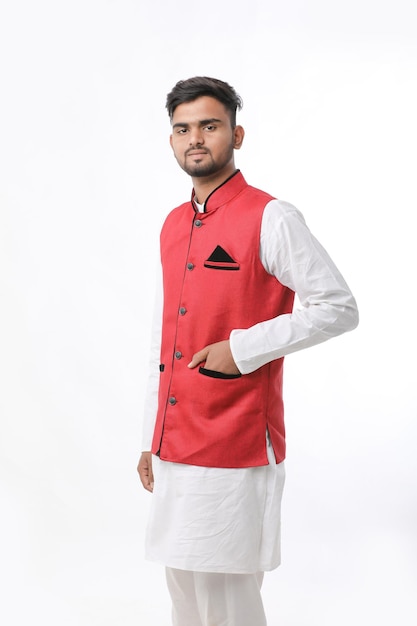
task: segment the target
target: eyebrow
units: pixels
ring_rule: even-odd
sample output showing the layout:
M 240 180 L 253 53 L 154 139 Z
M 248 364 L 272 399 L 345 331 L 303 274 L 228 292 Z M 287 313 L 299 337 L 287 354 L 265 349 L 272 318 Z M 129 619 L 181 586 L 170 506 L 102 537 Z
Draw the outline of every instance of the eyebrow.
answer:
M 208 118 L 210 119 L 200 120 L 198 125 L 203 126 L 214 123 L 223 123 L 223 121 L 217 118 Z M 180 123 L 176 123 L 171 127 L 176 128 L 188 128 L 190 124 L 186 123 L 184 123 L 178 122 Z

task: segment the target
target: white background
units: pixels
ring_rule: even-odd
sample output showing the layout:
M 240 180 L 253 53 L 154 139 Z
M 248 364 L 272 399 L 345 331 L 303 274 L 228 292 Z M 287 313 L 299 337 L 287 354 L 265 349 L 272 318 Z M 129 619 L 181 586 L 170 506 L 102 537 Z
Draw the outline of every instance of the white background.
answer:
M 246 128 L 246 140 L 236 159 L 248 182 L 296 205 L 344 274 L 357 299 L 362 321 L 355 332 L 286 359 L 286 398 L 288 442 L 287 480 L 283 510 L 283 565 L 265 578 L 264 595 L 270 626 L 415 625 L 417 617 L 416 321 L 416 241 L 414 220 L 416 209 L 417 14 L 413 0 L 292 0 L 213 0 L 209 4 L 186 0 L 90 0 L 56 1 L 2 0 L 0 11 L 0 368 L 1 451 L 0 618 L 3 625 L 82 626 L 168 626 L 170 608 L 161 567 L 143 560 L 143 535 L 151 495 L 141 489 L 136 475 L 159 229 L 166 212 L 190 196 L 190 182 L 171 156 L 165 97 L 177 80 L 196 75 L 211 75 L 230 82 L 244 98 L 244 108 L 238 120 Z

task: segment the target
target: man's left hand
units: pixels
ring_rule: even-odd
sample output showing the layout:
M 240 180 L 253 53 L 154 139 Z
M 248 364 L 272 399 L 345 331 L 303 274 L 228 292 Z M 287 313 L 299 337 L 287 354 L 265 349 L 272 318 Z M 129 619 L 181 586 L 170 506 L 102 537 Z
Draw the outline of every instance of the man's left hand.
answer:
M 205 368 L 227 374 L 240 374 L 232 355 L 229 340 L 223 340 L 209 345 L 193 355 L 191 362 L 187 365 L 190 369 L 194 368 L 201 363 L 205 361 Z

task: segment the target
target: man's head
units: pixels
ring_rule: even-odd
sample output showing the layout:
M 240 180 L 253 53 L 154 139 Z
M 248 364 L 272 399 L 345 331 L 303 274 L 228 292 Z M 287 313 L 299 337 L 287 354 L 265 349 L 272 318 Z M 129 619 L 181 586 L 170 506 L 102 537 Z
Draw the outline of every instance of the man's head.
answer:
M 197 179 L 203 180 L 211 185 L 219 185 L 236 171 L 234 163 L 234 150 L 241 147 L 244 136 L 244 129 L 236 123 L 236 109 L 241 107 L 241 99 L 228 84 L 216 79 L 197 77 L 178 82 L 167 98 L 167 108 L 171 119 L 172 131 L 170 142 L 175 157 L 181 168 L 193 178 L 195 186 Z
M 203 96 L 209 96 L 221 102 L 229 113 L 232 128 L 236 127 L 236 111 L 242 108 L 242 100 L 233 88 L 227 83 L 218 79 L 206 77 L 194 77 L 186 80 L 182 80 L 177 83 L 167 97 L 166 105 L 171 121 L 176 107 L 181 104 L 191 102 Z

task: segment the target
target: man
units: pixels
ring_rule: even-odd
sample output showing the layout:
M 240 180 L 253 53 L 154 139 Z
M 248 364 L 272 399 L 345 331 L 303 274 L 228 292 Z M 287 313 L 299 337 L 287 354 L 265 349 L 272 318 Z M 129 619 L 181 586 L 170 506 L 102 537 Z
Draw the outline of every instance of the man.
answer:
M 285 438 L 282 395 L 283 356 L 316 344 L 354 328 L 358 322 L 356 302 L 337 268 L 307 227 L 301 214 L 292 206 L 248 185 L 234 163 L 234 151 L 241 148 L 245 132 L 236 122 L 236 110 L 241 108 L 241 99 L 228 84 L 213 78 L 197 77 L 178 82 L 166 99 L 172 127 L 170 141 L 176 160 L 193 181 L 192 199 L 169 213 L 160 234 L 163 295 L 156 307 L 152 347 L 152 363 L 146 402 L 143 451 L 137 468 L 144 488 L 154 492 L 146 542 L 146 557 L 165 564 L 174 626 L 264 626 L 266 622 L 260 591 L 264 571 L 275 569 L 280 564 L 280 508 L 284 479 Z M 292 311 L 295 292 L 303 308 Z

